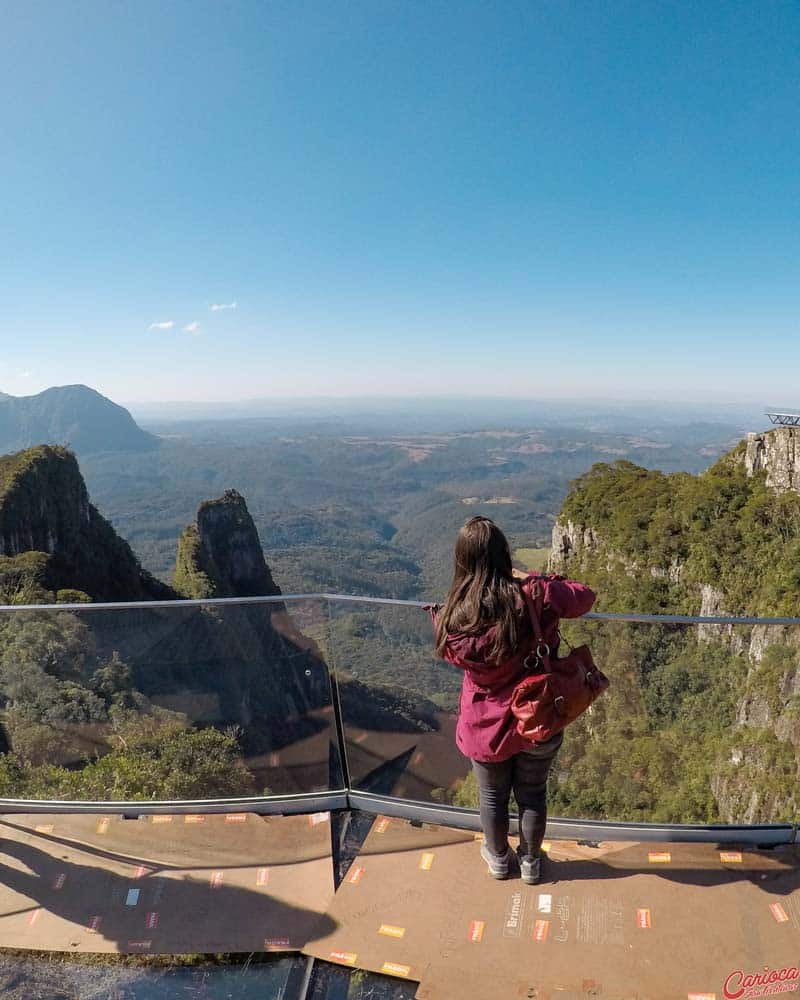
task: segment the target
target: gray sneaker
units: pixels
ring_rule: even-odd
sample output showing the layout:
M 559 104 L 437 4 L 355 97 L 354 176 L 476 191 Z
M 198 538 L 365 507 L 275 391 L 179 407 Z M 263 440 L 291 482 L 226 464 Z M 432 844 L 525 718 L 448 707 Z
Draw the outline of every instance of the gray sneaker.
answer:
M 525 884 L 538 884 L 541 880 L 541 876 L 542 862 L 541 855 L 534 857 L 525 857 L 518 855 L 521 879 Z
M 484 842 L 482 841 L 480 851 L 481 856 L 488 866 L 489 875 L 497 879 L 504 879 L 508 877 L 510 867 L 511 853 L 509 848 L 506 849 L 505 855 L 498 856 L 491 853 Z

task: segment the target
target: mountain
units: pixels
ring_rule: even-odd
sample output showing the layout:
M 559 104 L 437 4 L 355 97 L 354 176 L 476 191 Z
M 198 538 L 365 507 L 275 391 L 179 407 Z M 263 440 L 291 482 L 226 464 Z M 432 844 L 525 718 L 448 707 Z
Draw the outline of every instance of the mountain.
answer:
M 36 447 L 0 458 L 0 601 L 19 603 L 26 593 L 32 603 L 50 599 L 61 591 L 79 592 L 95 599 L 111 601 L 168 599 L 178 595 L 144 570 L 128 545 L 91 503 L 75 457 L 65 448 L 41 445 Z
M 158 438 L 140 429 L 128 411 L 90 388 L 82 385 L 49 388 L 34 396 L 16 397 L 0 394 L 0 454 L 27 448 L 39 444 L 65 445 L 80 455 L 107 452 L 138 452 L 156 449 L 159 444 Z
M 219 499 L 206 501 L 200 505 L 195 522 L 187 527 L 180 539 L 176 563 L 175 586 L 185 597 L 192 598 L 270 596 L 281 594 L 265 561 L 258 534 L 243 497 L 235 490 L 230 489 Z
M 703 615 L 797 616 L 800 607 L 800 432 L 795 428 L 780 428 L 761 434 L 752 434 L 700 476 L 654 472 L 624 461 L 596 465 L 572 484 L 553 531 L 550 569 L 587 581 L 599 593 L 596 610 Z M 771 822 L 797 815 L 800 774 L 800 628 L 759 625 L 644 626 L 606 623 L 594 630 L 601 656 L 616 660 L 619 699 L 593 720 L 594 736 L 584 735 L 587 755 L 596 738 L 610 746 L 626 732 L 624 753 L 611 767 L 621 777 L 639 751 L 648 758 L 648 739 L 659 749 L 659 785 L 647 775 L 650 762 L 636 771 L 654 804 L 668 811 L 695 801 L 695 809 L 730 822 Z

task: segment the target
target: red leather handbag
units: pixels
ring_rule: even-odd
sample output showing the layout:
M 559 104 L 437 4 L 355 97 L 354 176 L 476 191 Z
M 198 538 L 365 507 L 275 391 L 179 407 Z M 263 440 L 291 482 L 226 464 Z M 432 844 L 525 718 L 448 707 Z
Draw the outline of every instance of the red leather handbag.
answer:
M 543 604 L 543 591 L 535 584 L 536 603 L 526 588 L 522 589 L 533 629 L 536 646 L 523 662 L 530 673 L 518 683 L 512 694 L 511 710 L 517 721 L 517 732 L 535 742 L 544 742 L 557 734 L 584 712 L 609 687 L 609 678 L 595 666 L 589 647 L 584 645 L 571 649 L 566 657 L 551 658 L 551 651 L 544 639 L 541 626 L 541 608 Z

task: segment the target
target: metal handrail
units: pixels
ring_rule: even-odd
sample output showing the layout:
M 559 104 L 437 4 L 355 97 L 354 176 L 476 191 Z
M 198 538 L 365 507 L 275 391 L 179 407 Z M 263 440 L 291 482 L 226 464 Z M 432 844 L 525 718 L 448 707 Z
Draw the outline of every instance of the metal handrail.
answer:
M 104 800 L 72 800 L 0 798 L 0 815 L 17 813 L 74 814 L 120 814 L 128 816 L 172 814 L 176 815 L 208 813 L 252 812 L 263 815 L 293 815 L 345 809 L 349 808 L 348 789 L 343 786 L 314 792 L 210 799 Z
M 83 612 L 184 607 L 182 608 L 292 603 L 304 601 L 321 600 L 428 609 L 432 602 L 317 592 L 316 593 L 224 598 L 188 599 L 149 601 L 41 604 L 25 605 L 0 605 L 0 614 L 27 611 L 79 611 Z M 800 625 L 800 617 L 784 616 L 726 616 L 722 615 L 702 616 L 637 613 L 589 612 L 581 617 L 590 620 L 659 624 L 756 625 Z
M 563 840 L 613 841 L 618 840 L 686 842 L 712 842 L 720 844 L 746 844 L 768 847 L 798 843 L 798 825 L 793 823 L 737 824 L 695 824 L 597 820 L 554 816 L 547 817 L 546 836 Z M 482 828 L 478 809 L 401 798 L 351 788 L 347 790 L 349 808 L 413 821 L 453 827 L 479 832 Z M 510 817 L 510 831 L 515 835 L 518 831 L 518 817 L 512 813 Z

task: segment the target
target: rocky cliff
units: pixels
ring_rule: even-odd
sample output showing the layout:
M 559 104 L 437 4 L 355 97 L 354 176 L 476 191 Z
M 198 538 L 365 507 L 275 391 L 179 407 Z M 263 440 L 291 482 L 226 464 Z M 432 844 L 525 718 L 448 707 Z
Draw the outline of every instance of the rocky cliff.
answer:
M 747 438 L 744 461 L 748 476 L 752 476 L 759 472 L 764 472 L 767 486 L 779 492 L 790 490 L 800 492 L 800 428 L 790 427 L 780 427 L 764 433 L 750 433 Z
M 621 463 L 595 467 L 574 483 L 553 531 L 550 569 L 585 579 L 599 591 L 598 610 L 685 613 L 712 616 L 748 615 L 797 616 L 800 612 L 800 454 L 797 428 L 781 428 L 749 438 L 701 476 L 664 475 Z M 733 822 L 767 822 L 796 808 L 794 788 L 800 780 L 800 628 L 768 625 L 738 626 L 707 624 L 687 632 L 680 647 L 677 628 L 664 633 L 659 645 L 639 653 L 640 684 L 647 702 L 670 714 L 669 704 L 705 681 L 698 680 L 698 664 L 728 656 L 722 677 L 738 678 L 730 696 L 730 718 L 723 757 L 716 760 L 710 782 L 721 818 Z M 641 646 L 646 633 L 632 625 L 631 635 Z M 673 690 L 674 677 L 682 673 L 686 681 Z M 668 704 L 662 698 L 666 690 L 674 691 Z
M 91 504 L 75 456 L 64 448 L 43 445 L 0 458 L 0 577 L 19 594 L 27 589 L 40 599 L 47 599 L 47 594 L 35 594 L 37 589 L 52 595 L 64 589 L 81 592 L 95 599 L 108 601 L 167 599 L 175 595 L 171 589 L 144 571 L 129 546 Z M 15 597 L 13 591 L 6 599 Z
M 648 565 L 607 544 L 592 525 L 578 525 L 568 519 L 564 521 L 559 519 L 553 527 L 547 571 L 562 574 L 575 571 L 576 567 L 590 565 L 599 561 L 603 564 L 607 573 L 619 572 L 635 578 L 642 569 L 652 577 L 666 579 L 673 583 L 680 582 L 684 565 L 676 558 L 672 558 L 667 565 Z
M 794 615 L 800 605 L 800 577 L 794 572 L 800 547 L 800 451 L 794 449 L 800 428 L 780 428 L 761 434 L 754 434 L 701 475 L 676 474 L 666 475 L 621 461 L 608 465 L 600 464 L 574 482 L 553 529 L 549 568 L 555 572 L 597 571 L 604 566 L 608 574 L 600 599 L 606 610 L 646 610 L 640 606 L 618 606 L 621 596 L 635 596 L 629 584 L 612 578 L 620 573 L 632 579 L 657 578 L 675 586 L 669 596 L 682 604 L 663 609 L 705 615 Z
M 65 445 L 78 455 L 117 451 L 143 451 L 158 448 L 158 438 L 140 429 L 128 411 L 89 387 L 80 385 L 50 388 L 36 395 L 25 397 L 16 397 L 0 394 L 0 454 L 19 450 L 40 444 Z
M 554 525 L 552 532 L 551 545 L 548 567 L 549 571 L 559 573 L 569 566 L 580 565 L 586 554 L 593 554 L 599 551 L 601 543 L 594 528 L 590 525 L 578 525 L 568 518 L 563 520 L 559 519 Z
M 271 596 L 280 594 L 265 560 L 257 530 L 243 498 L 236 490 L 230 489 L 219 499 L 206 501 L 200 505 L 195 522 L 185 529 L 179 543 L 174 584 L 179 593 L 191 598 Z

